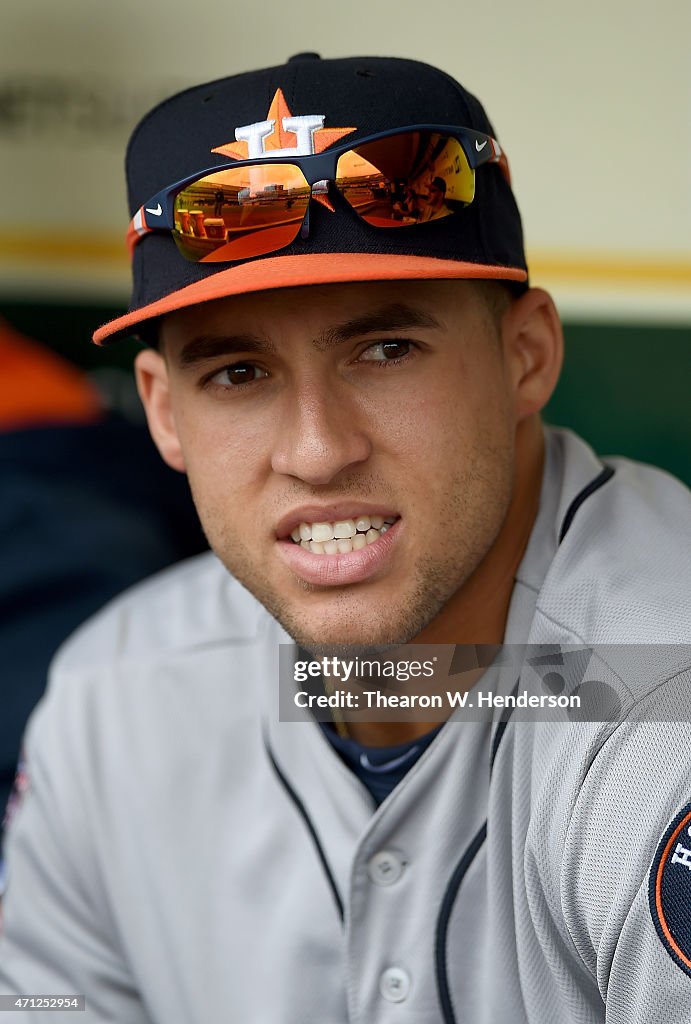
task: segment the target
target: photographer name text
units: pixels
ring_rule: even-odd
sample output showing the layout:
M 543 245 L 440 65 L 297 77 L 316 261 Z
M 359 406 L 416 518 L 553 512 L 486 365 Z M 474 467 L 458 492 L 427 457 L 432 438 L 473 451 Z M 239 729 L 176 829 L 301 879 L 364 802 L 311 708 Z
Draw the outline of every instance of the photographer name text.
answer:
M 393 710 L 398 709 L 443 709 L 450 710 L 472 708 L 581 708 L 581 698 L 577 695 L 532 694 L 525 690 L 510 694 L 500 694 L 493 691 L 474 690 L 464 691 L 446 691 L 442 694 L 397 694 L 373 690 L 364 690 L 357 694 L 350 690 L 337 690 L 327 694 L 316 694 L 305 691 L 296 692 L 293 699 L 297 708 L 364 709 Z

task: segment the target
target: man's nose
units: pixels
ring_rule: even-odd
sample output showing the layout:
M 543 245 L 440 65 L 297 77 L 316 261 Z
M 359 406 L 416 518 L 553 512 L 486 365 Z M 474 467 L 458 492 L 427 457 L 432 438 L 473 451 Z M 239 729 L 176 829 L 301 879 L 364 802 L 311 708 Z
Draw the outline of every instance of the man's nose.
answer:
M 336 389 L 331 391 L 316 387 L 311 387 L 290 396 L 276 426 L 276 440 L 272 460 L 273 472 L 292 476 L 314 486 L 328 484 L 344 470 L 367 460 L 371 453 L 371 443 L 362 412 L 355 403 Z

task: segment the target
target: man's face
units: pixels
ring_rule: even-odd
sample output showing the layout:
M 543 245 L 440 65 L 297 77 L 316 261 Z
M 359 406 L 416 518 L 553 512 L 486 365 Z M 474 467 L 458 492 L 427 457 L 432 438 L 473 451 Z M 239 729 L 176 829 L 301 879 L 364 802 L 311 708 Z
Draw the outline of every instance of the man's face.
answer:
M 444 198 L 444 194 L 440 188 L 434 184 L 430 184 L 428 191 L 428 199 L 431 207 L 436 210 L 442 205 Z
M 161 333 L 172 419 L 200 517 L 211 546 L 233 575 L 256 596 L 296 640 L 304 645 L 406 643 L 444 612 L 445 605 L 484 559 L 502 526 L 511 499 L 515 428 L 511 390 L 499 332 L 477 286 L 470 282 L 376 282 L 266 292 L 202 304 L 167 316 Z M 356 537 L 297 542 L 291 537 L 351 533 L 359 527 Z

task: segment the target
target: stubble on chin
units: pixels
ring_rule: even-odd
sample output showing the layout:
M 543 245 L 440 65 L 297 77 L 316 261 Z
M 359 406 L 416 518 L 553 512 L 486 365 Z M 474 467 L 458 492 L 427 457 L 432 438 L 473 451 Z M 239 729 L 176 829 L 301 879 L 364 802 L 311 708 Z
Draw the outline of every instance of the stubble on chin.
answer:
M 496 539 L 508 511 L 511 494 L 513 465 L 506 450 L 495 450 L 472 462 L 467 471 L 448 481 L 448 491 L 434 527 L 446 541 L 434 555 L 424 551 L 412 562 L 406 582 L 388 592 L 378 584 L 365 582 L 341 588 L 318 588 L 291 575 L 282 593 L 243 539 L 224 524 L 223 509 L 197 504 L 210 545 L 227 569 L 267 610 L 299 645 L 308 650 L 341 645 L 375 646 L 405 644 L 415 639 L 437 616 L 478 567 Z

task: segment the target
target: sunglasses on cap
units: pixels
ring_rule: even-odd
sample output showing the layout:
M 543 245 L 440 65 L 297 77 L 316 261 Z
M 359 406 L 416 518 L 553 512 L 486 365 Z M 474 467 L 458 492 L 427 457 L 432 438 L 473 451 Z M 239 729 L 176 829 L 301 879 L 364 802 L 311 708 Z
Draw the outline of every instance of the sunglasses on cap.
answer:
M 319 154 L 237 161 L 202 170 L 161 190 L 140 208 L 130 223 L 127 239 L 131 255 L 139 239 L 152 232 L 169 231 L 182 255 L 193 262 L 231 262 L 274 252 L 309 234 L 309 203 L 314 199 L 335 213 L 336 205 L 345 205 L 372 228 L 385 229 L 412 227 L 451 216 L 474 200 L 476 168 L 496 162 L 510 184 L 509 164 L 496 139 L 470 128 L 433 125 L 416 125 L 374 134 L 355 143 L 340 143 Z

